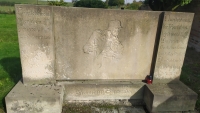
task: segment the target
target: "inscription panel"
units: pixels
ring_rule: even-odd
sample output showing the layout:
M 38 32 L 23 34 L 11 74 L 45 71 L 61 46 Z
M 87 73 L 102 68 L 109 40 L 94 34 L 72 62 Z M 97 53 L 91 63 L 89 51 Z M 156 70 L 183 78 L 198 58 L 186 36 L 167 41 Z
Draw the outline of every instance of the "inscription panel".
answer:
M 74 8 L 54 7 L 54 12 L 56 48 L 56 75 L 58 80 L 81 79 L 143 79 L 150 74 L 150 70 L 153 51 L 157 28 L 159 16 L 161 12 L 128 11 L 112 10 L 91 9 L 83 8 Z
M 50 82 L 54 82 L 54 45 L 53 28 L 52 7 L 46 6 L 21 5 L 16 5 L 15 8 L 16 8 L 17 24 L 18 32 L 18 36 L 20 48 L 20 53 L 22 66 L 23 78 L 23 82 L 26 84 L 45 84 Z
M 66 89 L 64 100 L 70 101 L 71 100 L 94 100 L 111 99 L 143 99 L 143 89 L 144 84 L 140 83 L 141 84 L 71 84 L 65 85 L 65 91 Z
M 154 82 L 159 82 L 161 79 L 162 81 L 161 82 L 166 82 L 165 80 L 162 79 L 170 79 L 168 80 L 167 81 L 167 83 L 175 79 L 178 79 L 180 75 L 182 66 L 183 64 L 185 53 L 187 46 L 189 36 L 194 14 L 192 13 L 181 13 L 165 12 L 163 23 L 160 40 L 157 56 L 156 64 L 154 74 Z

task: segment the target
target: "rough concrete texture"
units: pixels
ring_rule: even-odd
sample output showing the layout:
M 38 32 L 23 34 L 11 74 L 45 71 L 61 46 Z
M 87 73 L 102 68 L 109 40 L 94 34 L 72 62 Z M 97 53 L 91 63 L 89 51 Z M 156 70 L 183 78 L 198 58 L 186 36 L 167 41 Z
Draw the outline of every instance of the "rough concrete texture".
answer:
M 6 107 L 7 113 L 61 113 L 62 109 L 63 99 L 63 87 L 59 86 L 47 85 L 35 85 L 27 86 L 23 85 L 21 81 L 19 81 L 16 85 L 9 93 L 6 97 L 5 99 L 6 103 Z
M 154 113 L 200 113 L 197 111 L 172 111 L 168 112 L 164 111 L 162 112 L 151 112 Z
M 149 111 L 150 112 L 158 112 L 162 111 L 162 112 L 166 111 L 170 112 L 171 111 L 185 111 L 194 110 L 196 101 L 198 95 L 193 91 L 187 87 L 187 86 L 180 82 L 178 82 L 174 84 L 158 84 L 146 85 L 144 93 L 144 100 Z
M 15 5 L 17 23 L 18 35 L 20 50 L 20 54 L 22 67 L 23 83 L 26 84 L 49 84 L 53 82 L 55 82 L 54 71 L 54 62 L 55 60 L 54 45 L 53 28 L 52 7 L 48 6 L 23 5 L 22 5 Z
M 146 113 L 142 107 L 126 107 L 112 108 L 105 108 L 91 107 L 91 113 Z
M 189 36 L 193 19 L 194 14 L 193 13 L 165 12 L 164 17 L 162 28 L 159 45 L 158 50 L 156 63 L 155 68 L 153 81 L 154 83 L 159 82 L 163 83 L 166 82 L 171 82 L 175 80 L 178 80 L 180 76 L 181 70 L 183 63 L 187 46 Z
M 86 105 L 97 104 L 101 106 L 103 105 L 104 106 L 108 105 L 117 106 L 143 106 L 145 105 L 143 99 L 117 99 L 119 100 L 115 99 L 102 99 L 100 100 L 64 100 L 63 102 L 64 106 L 66 104 L 71 104 L 69 105 L 76 104 L 76 105 L 79 104 Z
M 16 6 L 17 23 L 21 58 L 24 84 L 46 84 L 55 82 L 55 74 L 58 80 L 89 79 L 143 79 L 150 74 L 151 63 L 156 35 L 158 22 L 161 12 L 141 11 L 133 11 L 111 10 L 99 9 L 55 7 L 51 6 L 20 5 L 19 5 Z M 56 72 L 54 72 L 54 60 L 55 62 L 55 68 Z M 54 45 L 54 38 L 55 40 L 55 48 Z
M 146 76 L 150 74 L 151 63 L 153 52 L 159 17 L 162 12 L 140 11 L 117 10 L 78 8 L 53 7 L 54 13 L 56 53 L 56 75 L 58 80 L 91 79 L 141 79 L 139 80 L 145 79 Z
M 87 82 L 77 83 L 66 83 L 65 85 L 63 84 L 65 87 L 65 93 L 64 100 L 67 101 L 77 101 L 86 100 L 84 101 L 91 100 L 114 100 L 130 100 L 128 99 L 137 100 L 141 100 L 143 99 L 144 87 L 144 83 L 138 82 L 130 83 L 132 82 L 123 82 L 125 83 L 115 82 L 106 84 L 106 81 L 105 83 L 97 82 L 89 83 L 86 81 Z

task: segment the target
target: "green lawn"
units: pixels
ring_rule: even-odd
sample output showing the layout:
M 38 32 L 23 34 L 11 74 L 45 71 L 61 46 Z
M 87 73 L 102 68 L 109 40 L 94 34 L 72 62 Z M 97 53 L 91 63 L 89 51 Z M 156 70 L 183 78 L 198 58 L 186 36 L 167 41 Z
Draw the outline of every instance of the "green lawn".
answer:
M 32 0 L 0 0 L 0 2 L 6 1 L 7 2 L 14 2 L 16 4 L 34 4 L 45 5 L 48 3 L 46 1 L 42 1 Z M 0 5 L 0 14 L 14 14 L 15 10 L 14 6 L 1 6 L 1 2 Z
M 0 3 L 2 1 L 13 2 L 23 4 L 46 4 L 47 2 L 46 1 L 32 0 L 0 0 Z
M 4 105 L 4 98 L 6 95 L 12 88 L 22 76 L 21 72 L 21 68 L 19 52 L 19 48 L 17 36 L 17 32 L 15 15 L 1 14 L 0 15 L 0 108 L 6 107 Z
M 0 0 L 0 3 L 2 1 L 6 1 L 13 2 L 17 4 L 20 4 L 18 3 L 23 4 L 34 4 L 45 5 L 49 4 L 45 1 L 41 1 L 33 0 Z M 1 3 L 0 5 L 0 14 L 14 14 L 15 11 L 15 7 L 13 6 L 1 6 Z M 67 2 L 66 7 L 73 7 L 73 3 L 68 3 Z
M 4 98 L 6 95 L 19 80 L 22 77 L 20 60 L 19 49 L 18 41 L 17 37 L 17 33 L 16 20 L 15 15 L 4 14 L 0 14 L 0 113 L 1 113 L 3 108 L 5 108 L 4 102 Z M 181 81 L 182 81 L 192 89 L 199 95 L 198 100 L 196 105 L 196 109 L 200 111 L 200 61 L 200 53 L 198 53 L 193 49 L 187 49 L 186 55 L 181 75 Z
M 198 94 L 198 99 L 196 104 L 196 108 L 199 112 L 200 110 L 200 51 L 199 53 L 197 52 L 192 48 L 188 48 L 186 53 L 184 62 L 181 75 L 180 80 Z
M 0 6 L 0 10 L 3 11 L 14 10 L 15 9 L 14 6 Z
M 14 14 L 15 9 L 14 6 L 0 6 L 0 14 Z

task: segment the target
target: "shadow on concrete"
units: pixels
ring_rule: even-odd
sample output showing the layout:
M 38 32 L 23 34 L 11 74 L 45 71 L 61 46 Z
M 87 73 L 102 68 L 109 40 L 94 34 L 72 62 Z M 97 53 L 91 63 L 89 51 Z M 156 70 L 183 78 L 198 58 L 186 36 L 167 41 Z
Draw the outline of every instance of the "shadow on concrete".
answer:
M 197 100 L 197 97 L 198 95 L 182 82 L 180 81 L 174 80 L 167 84 L 167 87 L 171 89 L 171 94 L 172 92 L 173 96 L 171 96 L 162 103 L 163 104 L 158 105 L 158 108 L 163 109 L 165 108 L 168 112 L 168 110 L 173 111 L 189 111 L 187 112 L 195 110 L 195 104 L 196 104 L 195 100 Z
M 9 75 L 11 79 L 11 81 L 12 79 L 14 83 L 17 83 L 22 77 L 22 73 L 21 62 L 19 57 L 7 57 L 9 58 L 4 58 L 0 60 L 0 64 L 3 68 Z
M 132 95 L 128 101 L 130 102 L 132 106 L 141 106 L 145 105 L 143 98 L 144 90 L 144 86 L 142 86 L 137 92 Z
M 166 110 L 177 110 L 178 108 L 182 108 L 182 110 L 189 113 L 189 109 L 193 111 L 190 112 L 194 113 L 198 113 L 197 108 L 195 108 L 195 100 L 199 99 L 195 96 L 194 92 L 195 93 L 193 88 L 193 94 L 192 92 L 192 88 L 191 91 L 187 91 L 190 85 L 187 86 L 185 81 L 181 82 L 179 77 L 174 80 L 173 80 L 167 84 L 166 83 L 167 87 L 171 89 L 171 93 L 177 96 L 172 96 L 167 99 L 158 105 L 157 107 L 161 109 L 164 109 L 163 106 L 169 105 L 170 101 L 174 101 L 172 106 L 171 104 L 170 106 L 172 107 L 165 107 Z M 193 53 L 191 53 L 191 48 L 187 48 L 185 56 L 184 64 L 182 65 L 187 65 L 192 62 L 192 63 L 196 63 L 197 62 L 198 56 L 194 57 L 196 55 Z M 186 74 L 186 75 L 190 76 L 190 73 L 184 72 L 182 67 L 182 70 L 180 76 L 180 77 Z M 177 87 L 175 87 L 171 84 L 177 84 Z M 191 95 L 189 96 L 188 92 L 191 92 Z M 178 102 L 175 101 L 179 99 L 179 100 L 182 100 Z M 180 87 L 178 84 L 180 84 L 181 83 Z M 195 84 L 193 83 L 191 82 L 191 84 Z M 178 93 L 179 91 L 179 95 L 177 95 Z M 191 64 L 190 66 L 192 66 Z M 174 109 L 173 107 L 174 105 Z M 194 109 L 194 111 L 192 110 Z M 184 87 L 181 87 L 182 86 Z
M 151 74 L 153 77 L 155 67 L 156 61 L 158 50 L 160 39 L 161 32 L 163 21 L 164 16 L 164 12 L 163 12 L 159 15 L 159 19 L 157 27 L 157 31 L 154 45 L 154 48 L 152 60 L 150 72 L 150 76 Z
M 3 68 L 8 74 L 9 75 L 11 80 L 16 84 L 22 77 L 22 72 L 20 58 L 18 57 L 6 57 L 8 58 L 4 58 L 0 60 L 0 64 Z M 6 113 L 6 108 L 5 99 L 2 99 L 3 107 Z
M 192 113 L 197 113 L 193 110 L 195 110 L 195 105 L 197 98 L 198 95 L 183 83 L 181 81 L 177 80 L 172 80 L 172 81 L 166 84 L 165 83 L 159 84 L 152 84 L 156 87 L 152 91 L 156 94 L 148 97 L 152 98 L 154 99 L 149 101 L 151 102 L 147 104 L 149 104 L 154 101 L 154 105 L 148 107 L 151 107 L 146 109 L 156 109 L 157 112 L 178 112 L 176 113 L 188 112 L 192 111 Z M 155 91 L 155 89 L 158 90 L 160 91 Z M 146 86 L 147 89 L 144 90 L 149 90 Z M 158 88 L 157 85 L 160 85 Z M 148 110 L 148 111 L 152 112 L 149 110 Z

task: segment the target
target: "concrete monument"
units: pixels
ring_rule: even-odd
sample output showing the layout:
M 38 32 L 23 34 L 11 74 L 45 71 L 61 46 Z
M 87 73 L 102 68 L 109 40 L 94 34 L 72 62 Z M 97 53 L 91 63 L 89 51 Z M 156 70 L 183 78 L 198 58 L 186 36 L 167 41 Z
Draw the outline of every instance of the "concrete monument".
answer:
M 61 113 L 62 109 L 62 104 L 77 103 L 92 103 L 90 102 L 102 103 L 106 102 L 109 103 L 129 106 L 132 105 L 146 105 L 149 112 L 155 112 L 170 111 L 168 112 L 193 110 L 198 95 L 177 80 L 180 75 L 193 17 L 193 13 L 182 13 L 142 11 L 116 10 L 102 9 L 74 8 L 47 6 L 23 5 L 16 5 L 17 25 L 23 76 L 22 81 L 19 82 L 6 97 L 6 107 L 8 113 L 25 113 L 29 112 L 46 113 Z M 148 75 L 153 76 L 153 84 L 147 85 L 143 82 Z M 140 108 L 129 108 L 125 110 L 126 107 L 122 107 L 121 111 L 131 111 L 145 112 Z M 177 109 L 169 109 L 172 103 L 178 103 L 173 105 Z M 183 105 L 186 101 L 191 104 Z M 180 90 L 174 91 L 177 87 Z M 117 111 L 116 108 L 110 111 Z M 187 89 L 187 93 L 182 93 Z M 101 109 L 93 108 L 97 111 Z

